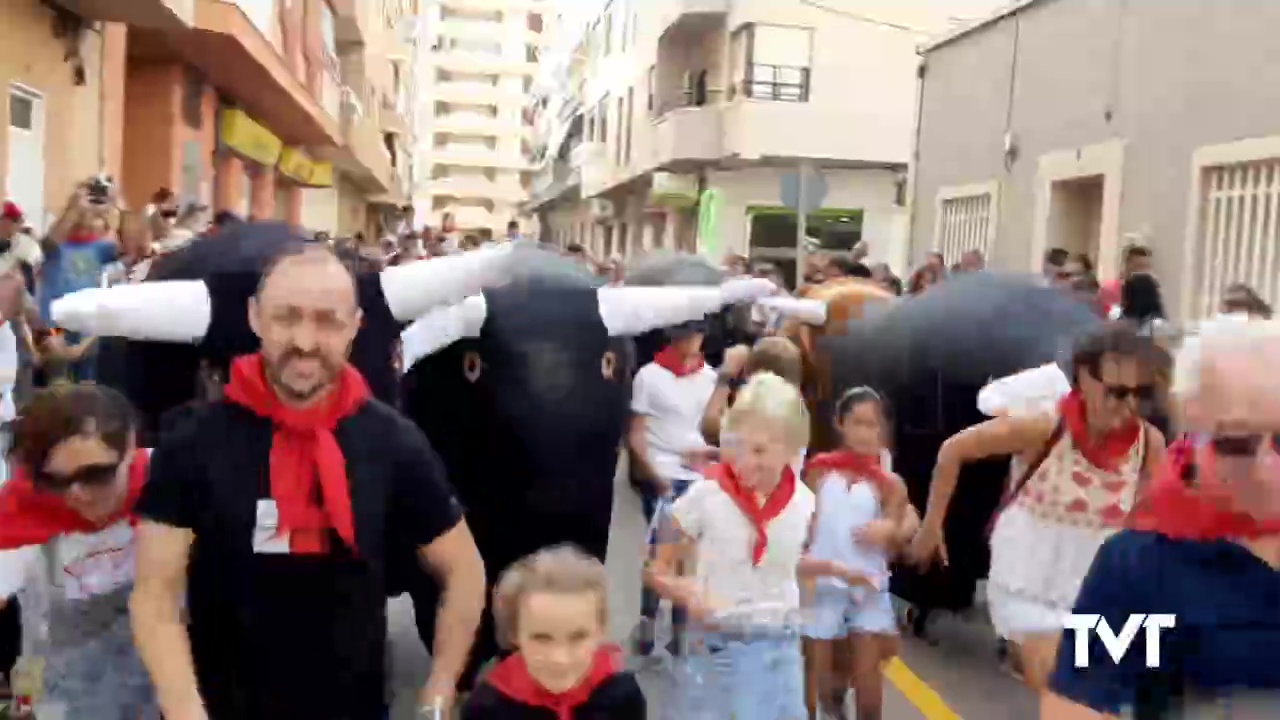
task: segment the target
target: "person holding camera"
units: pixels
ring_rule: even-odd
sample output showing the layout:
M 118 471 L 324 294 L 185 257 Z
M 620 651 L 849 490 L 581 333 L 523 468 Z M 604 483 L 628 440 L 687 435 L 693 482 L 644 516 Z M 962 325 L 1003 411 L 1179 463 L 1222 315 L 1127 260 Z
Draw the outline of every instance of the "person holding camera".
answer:
M 50 318 L 50 307 L 53 301 L 70 293 L 99 286 L 104 268 L 117 259 L 119 252 L 116 236 L 120 217 L 117 190 L 110 177 L 99 175 L 78 186 L 43 244 L 45 260 L 41 273 L 37 297 L 41 315 L 45 319 Z M 76 361 L 72 371 L 72 378 L 77 381 L 95 380 L 93 353 L 89 353 Z M 70 336 L 65 339 L 72 347 L 80 342 L 80 337 Z

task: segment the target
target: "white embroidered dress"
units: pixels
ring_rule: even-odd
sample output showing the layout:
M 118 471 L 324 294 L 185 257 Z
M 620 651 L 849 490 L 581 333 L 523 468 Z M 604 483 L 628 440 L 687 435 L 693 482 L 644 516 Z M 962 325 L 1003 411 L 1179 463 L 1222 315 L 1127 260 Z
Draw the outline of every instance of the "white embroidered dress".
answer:
M 1061 632 L 1097 550 L 1103 542 L 1122 527 L 1132 507 L 1142 471 L 1146 443 L 1145 428 L 1114 471 L 1099 468 L 1089 462 L 1074 445 L 1069 432 L 1063 434 L 1013 502 L 999 515 L 990 537 L 991 563 L 987 590 L 993 624 L 1001 636 L 1017 640 L 1021 635 Z

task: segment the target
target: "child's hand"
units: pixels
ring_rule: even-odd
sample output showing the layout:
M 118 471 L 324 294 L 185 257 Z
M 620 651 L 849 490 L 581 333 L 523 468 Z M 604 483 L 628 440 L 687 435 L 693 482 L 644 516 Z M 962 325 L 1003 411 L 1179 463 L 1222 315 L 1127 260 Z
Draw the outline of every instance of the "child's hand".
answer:
M 887 519 L 876 519 L 854 531 L 854 538 L 857 542 L 888 550 L 894 545 L 898 530 L 897 523 Z
M 709 446 L 707 447 L 697 448 L 684 451 L 681 455 L 681 462 L 684 467 L 695 470 L 700 470 L 707 465 L 718 460 L 719 456 L 719 448 Z

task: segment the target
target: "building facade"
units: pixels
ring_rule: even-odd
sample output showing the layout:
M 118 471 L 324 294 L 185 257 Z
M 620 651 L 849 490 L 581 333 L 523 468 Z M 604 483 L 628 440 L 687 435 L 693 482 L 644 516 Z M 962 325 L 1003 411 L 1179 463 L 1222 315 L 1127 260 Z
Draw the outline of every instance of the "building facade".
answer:
M 384 38 L 385 15 L 413 15 L 413 3 L 406 0 L 75 0 L 0 0 L 5 19 L 0 33 L 0 75 L 9 87 L 9 116 L 0 150 L 6 170 L 0 191 L 21 205 L 40 228 L 79 182 L 101 171 L 114 177 L 128 206 L 142 208 L 158 188 L 170 188 L 185 201 L 204 203 L 254 219 L 281 219 L 312 230 L 346 234 L 377 232 L 382 219 L 381 208 L 406 204 L 409 123 L 396 106 L 397 84 L 412 88 L 412 82 L 384 68 L 403 52 Z
M 794 195 L 799 184 L 805 184 L 809 246 L 840 252 L 866 239 L 874 259 L 900 269 L 906 261 L 906 170 L 911 150 L 916 96 L 917 46 L 932 34 L 945 31 L 958 9 L 989 8 L 996 3 L 913 0 L 891 4 L 854 0 L 819 2 L 798 0 L 612 0 L 587 26 L 568 60 L 564 91 L 573 95 L 573 103 L 536 101 L 561 116 L 549 120 L 532 207 L 541 216 L 545 239 L 582 244 L 603 257 L 659 248 L 695 249 L 715 258 L 733 252 L 776 262 L 787 276 L 794 276 L 799 244 Z
M 1168 310 L 1189 320 L 1212 313 L 1225 286 L 1237 281 L 1248 282 L 1273 304 L 1280 299 L 1280 88 L 1257 80 L 1280 66 L 1280 50 L 1268 31 L 1280 21 L 1280 5 L 1237 0 L 1120 3 L 1089 0 L 1036 0 L 1018 5 L 926 48 L 912 221 L 912 253 L 917 258 L 937 247 L 951 261 L 967 248 L 983 249 L 999 268 L 1039 271 L 1044 251 L 1055 246 L 1092 257 L 1103 280 L 1116 275 L 1123 247 L 1133 242 L 1151 247 Z
M 422 85 L 419 105 L 417 158 L 423 171 L 414 200 L 420 218 L 438 228 L 449 214 L 460 231 L 499 236 L 509 221 L 522 219 L 520 206 L 529 194 L 532 123 L 523 111 L 538 65 L 549 18 L 542 0 L 427 0 L 424 21 L 430 49 L 420 55 L 419 75 Z

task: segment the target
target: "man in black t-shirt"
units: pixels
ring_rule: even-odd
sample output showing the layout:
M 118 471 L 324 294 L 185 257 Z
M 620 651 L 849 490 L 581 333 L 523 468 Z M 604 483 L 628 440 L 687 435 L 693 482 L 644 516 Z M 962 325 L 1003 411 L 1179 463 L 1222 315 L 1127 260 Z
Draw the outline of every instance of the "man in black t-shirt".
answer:
M 433 450 L 414 424 L 371 397 L 366 383 L 345 360 L 361 320 L 352 276 L 330 251 L 313 247 L 282 259 L 266 274 L 249 310 L 251 325 L 261 340 L 261 352 L 235 360 L 224 397 L 166 434 L 153 453 L 150 477 L 139 505 L 137 584 L 131 607 L 138 648 L 151 672 L 166 719 L 175 720 L 380 720 L 385 710 L 386 569 L 394 556 L 416 553 L 442 586 L 431 674 L 419 698 L 423 705 L 451 705 L 455 684 L 467 659 L 485 601 L 484 570 L 472 537 Z M 180 618 L 184 590 L 189 622 L 185 627 Z

